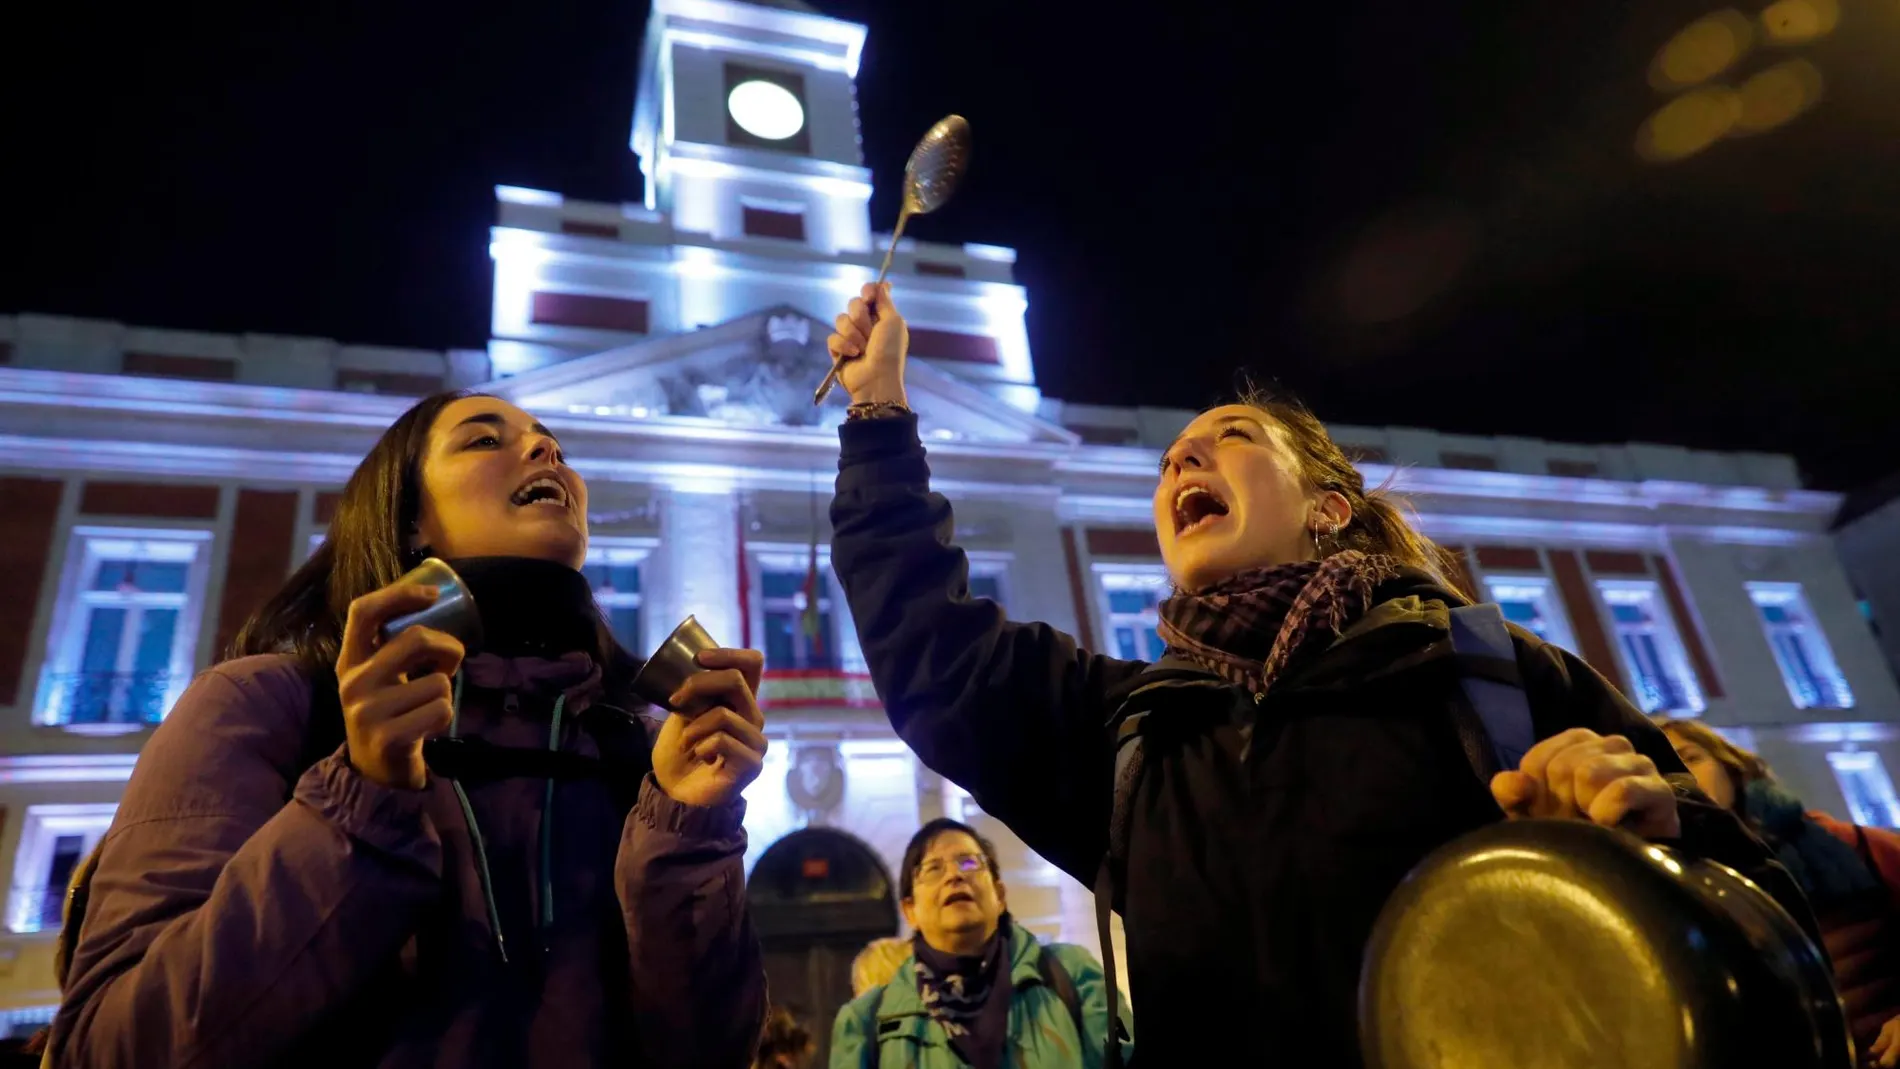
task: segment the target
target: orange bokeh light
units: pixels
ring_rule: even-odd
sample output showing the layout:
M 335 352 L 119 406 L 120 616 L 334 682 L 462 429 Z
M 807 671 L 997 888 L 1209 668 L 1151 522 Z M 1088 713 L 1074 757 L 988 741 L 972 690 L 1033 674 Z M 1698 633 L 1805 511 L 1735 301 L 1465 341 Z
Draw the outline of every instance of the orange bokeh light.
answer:
M 1699 19 L 1683 29 L 1663 45 L 1650 65 L 1649 80 L 1654 88 L 1663 91 L 1673 91 L 1702 84 L 1730 69 L 1752 49 L 1756 37 L 1754 23 L 1735 9 L 1725 9 Z

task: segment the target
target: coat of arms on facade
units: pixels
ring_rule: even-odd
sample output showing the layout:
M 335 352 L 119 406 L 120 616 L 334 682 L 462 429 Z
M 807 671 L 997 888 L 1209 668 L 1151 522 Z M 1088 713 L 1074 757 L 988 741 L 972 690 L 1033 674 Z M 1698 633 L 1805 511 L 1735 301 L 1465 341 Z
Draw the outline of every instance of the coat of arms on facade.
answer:
M 798 747 L 793 753 L 787 779 L 787 795 L 808 824 L 822 823 L 842 803 L 846 779 L 837 744 L 815 744 Z

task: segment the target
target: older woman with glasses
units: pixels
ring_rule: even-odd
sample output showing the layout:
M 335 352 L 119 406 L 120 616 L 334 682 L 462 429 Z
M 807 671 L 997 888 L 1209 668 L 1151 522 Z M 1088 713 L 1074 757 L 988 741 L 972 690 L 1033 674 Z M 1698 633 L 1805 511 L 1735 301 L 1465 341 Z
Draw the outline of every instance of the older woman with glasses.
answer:
M 889 982 L 865 992 L 841 1010 L 834 1028 L 830 1060 L 831 1069 L 994 1069 L 1005 1065 L 1027 1069 L 1100 1066 L 1111 1018 L 1101 963 L 1083 947 L 1043 942 L 1012 922 L 994 846 L 966 824 L 942 817 L 925 824 L 907 846 L 900 875 L 901 906 L 913 930 L 910 953 Z M 1132 1028 L 1132 1018 L 1124 1002 L 1120 1018 Z M 1132 1041 L 1124 1037 L 1124 1057 L 1132 1053 Z

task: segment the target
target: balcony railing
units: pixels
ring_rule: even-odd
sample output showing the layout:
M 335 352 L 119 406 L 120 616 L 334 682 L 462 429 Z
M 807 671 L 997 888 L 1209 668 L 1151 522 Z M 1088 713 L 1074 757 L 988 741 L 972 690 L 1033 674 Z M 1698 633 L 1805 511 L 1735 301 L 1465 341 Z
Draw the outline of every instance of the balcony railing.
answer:
M 21 934 L 56 930 L 61 927 L 66 894 L 66 887 L 32 886 L 16 886 L 12 888 L 9 904 L 11 914 L 8 927 L 13 931 Z
M 762 679 L 759 698 L 761 706 L 769 709 L 830 708 L 881 709 L 870 676 L 865 673 L 826 668 L 766 670 Z
M 169 672 L 142 672 L 120 673 L 78 672 L 54 676 L 51 708 L 54 712 L 54 722 L 63 725 L 142 725 L 159 723 L 164 713 L 166 698 L 175 677 Z

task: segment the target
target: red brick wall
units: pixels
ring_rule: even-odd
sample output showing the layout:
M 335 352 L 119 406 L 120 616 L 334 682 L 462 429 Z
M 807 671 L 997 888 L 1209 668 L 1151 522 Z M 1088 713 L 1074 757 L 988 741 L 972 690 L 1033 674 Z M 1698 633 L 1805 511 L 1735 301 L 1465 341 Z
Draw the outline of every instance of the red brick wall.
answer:
M 783 211 L 747 206 L 742 206 L 742 228 L 745 235 L 800 241 L 805 240 L 805 223 L 803 213 Z
M 7 577 L 10 588 L 6 597 L 0 598 L 0 705 L 17 705 L 19 685 L 25 676 L 27 649 L 37 607 L 50 588 L 47 578 L 63 485 L 56 480 L 21 477 L 0 478 L 0 496 L 7 504 L 0 511 L 0 574 Z
M 1536 548 L 1493 546 L 1479 546 L 1475 551 L 1480 568 L 1486 570 L 1504 570 L 1542 573 L 1544 565 Z
M 122 371 L 127 374 L 158 377 L 219 381 L 235 381 L 237 370 L 235 361 L 223 358 L 128 352 L 122 355 Z
M 1000 363 L 1000 353 L 995 339 L 987 336 L 913 327 L 910 331 L 910 352 L 917 356 L 952 361 L 995 365 Z
M 312 520 L 317 525 L 326 528 L 334 517 L 342 495 L 340 491 L 318 493 L 314 498 Z
M 442 377 L 419 374 L 352 369 L 337 369 L 337 385 L 339 389 L 348 390 L 360 386 L 366 386 L 374 392 L 402 396 L 422 397 L 441 391 L 444 385 Z
M 1086 545 L 1091 556 L 1161 559 L 1157 537 L 1151 529 L 1112 528 L 1091 528 L 1086 531 Z
M 1672 563 L 1667 557 L 1652 555 L 1650 559 L 1668 605 L 1677 630 L 1699 679 L 1705 696 L 1712 699 L 1725 697 L 1725 690 L 1717 672 L 1707 643 L 1678 578 Z
M 219 610 L 214 658 L 221 657 L 249 614 L 279 588 L 290 569 L 297 519 L 298 494 L 293 491 L 242 490 L 238 491 L 225 579 Z
M 1548 553 L 1552 575 L 1563 599 L 1582 658 L 1607 678 L 1622 686 L 1620 672 L 1589 585 L 1585 579 L 1578 554 L 1570 550 L 1550 549 Z
M 1486 601 L 1486 596 L 1475 581 L 1467 563 L 1466 546 L 1442 546 L 1449 559 L 1444 562 L 1450 579 L 1467 595 L 1479 601 Z
M 570 235 L 599 237 L 617 239 L 621 236 L 617 225 L 576 220 L 562 220 L 561 225 L 562 233 Z
M 1587 550 L 1584 556 L 1592 574 L 1605 577 L 1649 577 L 1651 573 L 1644 557 L 1641 553 L 1604 550 Z
M 89 480 L 83 486 L 79 510 L 81 514 L 97 516 L 151 517 L 180 519 L 214 519 L 219 510 L 220 487 L 204 485 L 154 484 Z
M 554 325 L 609 330 L 633 333 L 646 333 L 648 329 L 648 305 L 647 301 L 595 295 L 555 292 L 535 292 L 532 296 L 531 321 L 537 324 Z
M 1076 638 L 1085 647 L 1094 645 L 1090 636 L 1089 589 L 1080 559 L 1075 528 L 1065 527 L 1061 530 L 1067 571 L 1073 599 L 1076 622 Z

